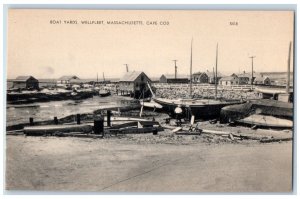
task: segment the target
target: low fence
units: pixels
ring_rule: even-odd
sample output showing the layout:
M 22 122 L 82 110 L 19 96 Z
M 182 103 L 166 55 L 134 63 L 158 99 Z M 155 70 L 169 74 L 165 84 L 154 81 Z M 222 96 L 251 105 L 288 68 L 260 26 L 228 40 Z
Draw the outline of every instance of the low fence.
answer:
M 158 89 L 187 89 L 191 86 L 188 84 L 170 84 L 158 83 L 154 83 L 153 86 Z M 228 86 L 222 85 L 218 85 L 217 89 L 219 90 L 223 90 L 240 91 L 247 91 L 251 90 L 252 86 L 250 85 L 232 85 Z M 192 86 L 193 90 L 197 89 L 204 90 L 213 90 L 215 89 L 215 85 L 211 84 L 193 84 Z M 255 85 L 253 85 L 253 90 L 255 87 Z

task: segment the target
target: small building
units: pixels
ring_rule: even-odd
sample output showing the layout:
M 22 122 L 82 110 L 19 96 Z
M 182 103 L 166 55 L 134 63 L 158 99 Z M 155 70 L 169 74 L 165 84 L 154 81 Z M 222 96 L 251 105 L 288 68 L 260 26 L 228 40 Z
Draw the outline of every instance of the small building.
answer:
M 269 77 L 265 76 L 259 76 L 261 77 L 256 77 L 254 80 L 254 84 L 257 85 L 270 85 L 271 83 L 271 81 Z
M 237 85 L 239 82 L 238 76 L 234 74 L 230 75 L 232 76 L 222 77 L 219 81 L 219 85 L 223 85 L 228 86 L 233 85 Z
M 243 71 L 243 73 L 237 75 L 239 79 L 239 83 L 240 85 L 251 84 L 252 72 L 247 73 L 246 71 Z M 254 72 L 253 73 L 253 82 L 254 84 L 254 79 L 257 77 L 261 76 L 261 74 Z
M 139 71 L 130 71 L 132 72 L 127 72 L 119 81 L 119 87 L 118 89 L 120 93 L 121 91 L 121 95 L 125 95 L 127 94 L 133 97 L 138 98 L 142 97 L 142 95 L 145 97 L 147 97 L 151 95 L 151 93 L 149 88 L 147 85 L 148 82 L 151 83 L 151 79 L 143 72 Z
M 181 76 L 176 78 L 174 76 L 168 75 L 163 74 L 160 78 L 159 81 L 159 83 L 182 83 L 184 84 L 189 83 L 189 79 L 186 77 Z
M 207 70 L 206 75 L 207 73 L 208 79 L 208 83 L 213 84 L 215 84 L 215 72 L 211 72 Z M 218 72 L 217 78 L 217 82 L 219 82 L 219 81 L 222 77 L 223 75 L 222 74 Z
M 192 75 L 192 79 L 193 83 L 208 83 L 209 81 L 209 79 L 208 75 L 204 72 L 198 72 L 193 74 Z
M 245 73 L 245 70 L 244 72 L 238 75 L 238 77 L 239 83 L 237 84 L 242 85 L 251 84 L 250 80 L 251 78 L 251 74 Z
M 68 85 L 81 83 L 80 79 L 76 76 L 75 75 L 73 76 L 63 76 L 57 80 L 57 83 L 60 84 L 64 84 Z
M 39 89 L 39 81 L 35 78 L 32 76 L 19 76 L 14 80 L 13 81 L 13 88 L 24 89 Z

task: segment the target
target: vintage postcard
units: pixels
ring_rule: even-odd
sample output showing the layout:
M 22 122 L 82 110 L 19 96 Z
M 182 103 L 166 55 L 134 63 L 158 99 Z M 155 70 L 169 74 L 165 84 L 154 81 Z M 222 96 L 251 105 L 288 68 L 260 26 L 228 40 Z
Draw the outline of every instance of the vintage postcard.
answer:
M 5 189 L 9 191 L 86 191 L 104 193 L 115 192 L 170 193 L 293 193 L 293 188 L 294 72 L 294 11 L 182 10 L 85 10 L 59 9 L 14 9 L 10 8 L 7 17 L 7 34 L 6 143 Z

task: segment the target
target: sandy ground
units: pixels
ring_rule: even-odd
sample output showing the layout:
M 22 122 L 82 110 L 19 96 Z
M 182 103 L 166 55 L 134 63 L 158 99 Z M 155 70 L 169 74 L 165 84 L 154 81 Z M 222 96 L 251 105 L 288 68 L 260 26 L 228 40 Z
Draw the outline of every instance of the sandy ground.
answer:
M 292 192 L 292 142 L 262 144 L 256 141 L 243 141 L 229 142 L 225 141 L 205 142 L 206 138 L 193 135 L 189 136 L 168 136 L 161 135 L 155 136 L 151 134 L 143 135 L 131 135 L 101 139 L 63 137 L 37 137 L 7 136 L 6 189 L 11 190 L 36 190 L 59 191 L 87 191 L 110 192 L 231 192 Z

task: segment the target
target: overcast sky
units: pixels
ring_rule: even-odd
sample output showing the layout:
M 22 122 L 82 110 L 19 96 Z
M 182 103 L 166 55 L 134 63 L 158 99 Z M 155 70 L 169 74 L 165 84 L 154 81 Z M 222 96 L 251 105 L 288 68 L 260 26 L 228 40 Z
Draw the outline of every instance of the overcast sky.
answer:
M 82 78 L 96 78 L 97 72 L 101 78 L 103 71 L 106 77 L 121 77 L 126 71 L 124 64 L 128 64 L 130 70 L 143 71 L 150 77 L 159 76 L 166 73 L 170 74 L 174 73 L 174 59 L 178 60 L 178 74 L 189 74 L 191 41 L 193 37 L 193 72 L 212 70 L 215 65 L 216 49 L 216 44 L 219 43 L 219 50 L 218 71 L 225 73 L 251 72 L 251 61 L 250 56 L 254 55 L 254 71 L 261 72 L 286 71 L 289 41 L 293 41 L 293 12 L 267 11 L 183 11 L 116 11 L 80 10 L 9 10 L 8 23 L 7 78 L 14 78 L 20 75 L 32 75 L 38 78 L 57 78 L 63 75 L 76 75 Z M 107 21 L 137 21 L 135 25 L 123 24 L 107 24 Z M 103 21 L 103 24 L 81 24 L 81 21 Z M 64 20 L 76 20 L 78 24 L 65 24 Z M 61 24 L 50 24 L 51 20 L 61 21 Z M 152 21 L 156 21 L 158 25 L 146 25 Z M 169 25 L 160 25 L 160 22 L 169 23 Z

